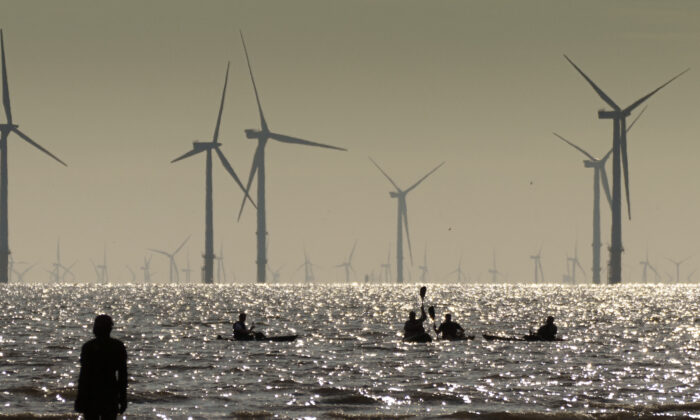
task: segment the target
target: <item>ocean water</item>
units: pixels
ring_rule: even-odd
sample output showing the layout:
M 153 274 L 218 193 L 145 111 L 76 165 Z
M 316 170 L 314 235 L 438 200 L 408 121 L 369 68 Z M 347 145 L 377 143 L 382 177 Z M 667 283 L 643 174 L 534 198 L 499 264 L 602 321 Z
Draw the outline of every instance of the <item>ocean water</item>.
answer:
M 543 418 L 700 418 L 700 285 L 627 285 L 612 287 L 536 285 L 428 285 L 427 304 L 435 305 L 439 318 L 448 311 L 476 340 L 465 342 L 402 343 L 400 332 L 409 310 L 418 309 L 418 285 L 325 285 L 128 286 L 65 285 L 49 286 L 7 285 L 0 287 L 0 418 L 26 417 L 59 418 L 77 416 L 72 412 L 79 367 L 78 362 L 81 344 L 92 337 L 91 327 L 95 314 L 108 313 L 116 320 L 113 336 L 125 342 L 129 356 L 129 418 L 215 418 L 220 417 L 341 418 Z M 217 334 L 231 334 L 231 323 L 242 309 L 269 335 L 298 334 L 303 337 L 293 343 L 231 342 L 216 339 Z M 521 335 L 540 324 L 551 313 L 566 341 L 542 343 L 484 341 L 480 334 Z

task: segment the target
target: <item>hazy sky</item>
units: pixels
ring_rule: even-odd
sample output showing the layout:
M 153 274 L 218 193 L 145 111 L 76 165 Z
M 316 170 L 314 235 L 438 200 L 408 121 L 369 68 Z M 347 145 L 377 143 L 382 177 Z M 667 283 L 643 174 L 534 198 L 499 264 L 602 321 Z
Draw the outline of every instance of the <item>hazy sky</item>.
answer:
M 700 265 L 698 180 L 700 111 L 700 2 L 694 1 L 234 1 L 0 1 L 0 26 L 4 30 L 13 115 L 22 130 L 68 163 L 66 169 L 14 136 L 10 140 L 10 245 L 15 259 L 40 263 L 26 278 L 45 281 L 60 236 L 65 264 L 78 260 L 75 271 L 80 281 L 95 281 L 89 258 L 99 259 L 106 242 L 112 280 L 130 279 L 124 264 L 140 267 L 148 247 L 173 249 L 190 233 L 189 256 L 198 280 L 204 236 L 204 155 L 173 164 L 169 161 L 190 149 L 192 140 L 211 140 L 227 61 L 231 60 L 231 73 L 221 132 L 222 149 L 240 175 L 247 178 L 255 145 L 242 130 L 260 127 L 238 31 L 245 33 L 266 116 L 274 131 L 350 149 L 342 152 L 271 142 L 267 148 L 269 258 L 271 267 L 283 266 L 284 282 L 303 261 L 304 244 L 317 268 L 317 279 L 342 280 L 341 264 L 357 239 L 355 266 L 359 275 L 379 269 L 396 237 L 396 201 L 388 196 L 391 186 L 366 158 L 374 157 L 400 186 L 408 186 L 444 159 L 448 163 L 407 197 L 416 278 L 426 242 L 432 279 L 442 280 L 464 254 L 463 267 L 472 278 L 485 280 L 494 248 L 501 268 L 513 280 L 532 280 L 531 256 L 542 244 L 545 279 L 559 281 L 578 236 L 579 255 L 590 279 L 593 171 L 582 166 L 582 156 L 550 134 L 555 130 L 599 157 L 611 147 L 612 122 L 598 120 L 596 111 L 605 105 L 561 55 L 566 53 L 618 103 L 627 105 L 689 66 L 694 69 L 653 97 L 629 139 L 633 220 L 623 222 L 623 279 L 638 278 L 645 248 L 662 272 L 675 272 L 666 259 L 696 255 L 684 268 L 685 274 Z M 249 206 L 239 224 L 234 220 L 243 195 L 218 163 L 214 163 L 215 249 L 223 242 L 227 270 L 240 281 L 255 280 L 255 214 Z M 167 259 L 153 256 L 156 281 L 167 279 Z M 603 240 L 609 243 L 609 211 L 603 206 Z M 178 262 L 185 266 L 187 247 Z

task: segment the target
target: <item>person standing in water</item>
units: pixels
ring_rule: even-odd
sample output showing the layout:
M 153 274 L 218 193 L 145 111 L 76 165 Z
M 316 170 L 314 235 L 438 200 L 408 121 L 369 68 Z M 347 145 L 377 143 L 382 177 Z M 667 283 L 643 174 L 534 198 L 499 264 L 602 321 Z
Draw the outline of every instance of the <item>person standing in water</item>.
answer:
M 80 370 L 78 384 L 78 391 L 75 403 L 75 410 L 84 414 L 86 420 L 109 420 L 116 419 L 118 413 L 123 414 L 127 407 L 127 354 L 124 344 L 119 340 L 109 337 L 114 323 L 109 315 L 99 315 L 94 320 L 93 333 L 97 337 L 87 342 L 82 346 L 80 358 Z

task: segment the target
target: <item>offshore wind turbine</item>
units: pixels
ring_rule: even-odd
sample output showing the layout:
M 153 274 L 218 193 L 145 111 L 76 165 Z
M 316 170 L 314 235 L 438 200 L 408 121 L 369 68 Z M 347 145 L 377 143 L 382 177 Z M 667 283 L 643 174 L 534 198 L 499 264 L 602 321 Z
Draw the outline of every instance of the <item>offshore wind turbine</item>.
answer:
M 24 275 L 25 275 L 37 264 L 35 263 L 33 264 L 32 264 L 22 271 L 14 270 L 14 273 L 17 277 L 17 283 L 23 283 L 24 281 Z
M 171 161 L 173 163 L 198 154 L 206 151 L 205 181 L 205 242 L 204 263 L 202 272 L 203 276 L 202 283 L 209 284 L 213 284 L 213 262 L 215 258 L 214 252 L 213 221 L 212 151 L 215 151 L 222 165 L 238 185 L 244 192 L 244 203 L 246 198 L 252 200 L 232 167 L 220 149 L 221 144 L 218 140 L 230 66 L 230 62 L 227 67 L 224 85 L 218 114 L 212 140 L 211 142 L 203 142 L 197 141 L 193 142 L 192 150 Z M 171 272 L 171 282 L 172 280 L 172 270 Z
M 687 69 L 625 108 L 621 108 L 602 90 L 571 60 L 565 55 L 566 59 L 590 85 L 605 103 L 606 102 L 613 110 L 599 110 L 598 119 L 613 119 L 613 137 L 612 156 L 613 162 L 612 221 L 610 255 L 608 279 L 609 284 L 619 284 L 622 280 L 622 263 L 621 259 L 623 250 L 622 239 L 622 212 L 621 208 L 622 196 L 622 182 L 621 165 L 624 176 L 628 218 L 631 219 L 631 210 L 629 188 L 629 175 L 627 149 L 627 136 L 626 119 L 632 111 L 660 90 L 689 70 Z
M 491 269 L 489 269 L 489 273 L 491 274 L 492 278 L 492 283 L 496 284 L 497 280 L 497 276 L 501 274 L 498 270 L 496 264 L 496 258 L 495 249 L 493 252 L 493 265 Z
M 246 137 L 250 139 L 256 139 L 258 143 L 245 190 L 247 195 L 256 174 L 258 179 L 257 192 L 257 256 L 256 260 L 257 268 L 257 283 L 265 283 L 266 277 L 267 253 L 266 238 L 267 232 L 265 190 L 266 176 L 265 172 L 265 147 L 270 139 L 285 143 L 319 147 L 344 151 L 347 149 L 314 142 L 273 132 L 269 128 L 264 116 L 247 49 L 243 36 L 241 31 L 241 38 L 256 99 L 260 120 L 261 130 L 249 129 L 245 130 Z M 245 203 L 244 197 L 238 217 L 240 219 Z
M 642 272 L 642 279 L 643 283 L 647 284 L 648 274 L 648 270 L 651 269 L 655 275 L 655 279 L 657 280 L 661 277 L 656 269 L 649 261 L 648 253 L 648 249 L 647 248 L 645 260 L 644 261 L 640 261 L 640 263 L 643 267 Z
M 217 284 L 223 284 L 227 283 L 226 274 L 225 268 L 223 260 L 224 259 L 223 254 L 223 244 L 221 242 L 219 255 L 215 257 L 217 264 Z M 221 280 L 223 276 L 223 281 Z
M 570 262 L 571 266 L 571 281 L 575 286 L 576 282 L 576 275 L 577 267 L 585 278 L 585 271 L 580 263 L 578 259 L 577 247 L 577 243 L 575 243 L 574 257 L 567 257 L 567 268 Z
M 302 268 L 303 267 L 304 268 L 305 276 L 305 282 L 308 283 L 313 283 L 314 281 L 313 266 L 314 266 L 311 262 L 308 256 L 306 249 L 304 249 L 304 263 L 300 266 L 299 266 L 295 272 Z
M 678 261 L 668 258 L 666 259 L 669 261 L 673 263 L 676 267 L 676 284 L 680 283 L 680 268 L 681 264 L 682 264 L 691 258 L 690 256 Z
M 278 284 L 280 283 L 280 272 L 284 265 L 281 266 L 277 268 L 279 269 L 276 270 L 272 270 L 268 265 L 268 269 L 273 278 L 273 283 Z
M 537 284 L 541 282 L 544 283 L 544 277 L 543 270 L 541 262 L 541 256 L 542 248 L 541 246 L 537 254 L 529 257 L 533 260 L 534 266 L 534 283 Z
M 384 271 L 384 276 L 386 284 L 387 283 L 391 283 L 392 276 L 391 273 L 391 262 L 390 264 L 391 256 L 391 250 L 389 250 L 386 263 L 381 265 L 381 267 Z
M 63 267 L 63 273 L 61 279 L 61 281 L 65 283 L 66 278 L 69 274 L 73 280 L 74 282 L 75 280 L 75 275 L 72 271 L 72 269 L 78 261 L 74 261 L 72 264 L 67 267 Z
M 402 190 L 376 162 L 370 157 L 371 161 L 388 180 L 393 185 L 396 190 L 389 193 L 391 198 L 396 198 L 398 207 L 397 218 L 397 283 L 403 283 L 403 233 L 405 229 L 411 263 L 413 261 L 411 244 L 408 226 L 408 221 L 406 199 L 407 194 L 414 189 L 439 168 L 446 163 L 443 162 L 430 171 L 407 189 Z
M 179 274 L 177 265 L 175 261 L 175 257 L 189 239 L 190 237 L 189 235 L 174 252 L 170 253 L 160 250 L 153 249 L 149 249 L 149 251 L 155 252 L 168 257 L 169 261 L 169 279 L 170 283 L 179 283 Z M 149 261 L 150 264 L 150 258 Z
M 136 284 L 136 274 L 132 268 L 128 265 L 125 265 L 129 272 L 131 276 L 131 278 L 132 284 Z
M 466 279 L 466 277 L 462 269 L 462 256 L 460 256 L 458 263 L 457 269 L 452 272 L 448 275 L 448 277 L 454 274 L 457 274 L 457 283 L 459 284 L 463 283 Z
M 340 264 L 336 265 L 336 267 L 340 268 L 344 268 L 345 274 L 345 281 L 346 283 L 350 283 L 350 271 L 352 271 L 354 275 L 355 274 L 356 274 L 354 267 L 352 265 L 352 261 L 356 246 L 357 242 L 356 240 L 355 242 L 352 249 L 350 254 L 347 260 Z
M 150 270 L 150 262 L 151 264 L 152 255 L 149 255 L 144 257 L 144 265 L 139 268 L 143 271 L 144 275 L 144 283 L 147 284 L 151 283 L 151 278 L 152 274 Z
M 424 284 L 427 282 L 428 267 L 427 260 L 427 243 L 424 249 L 424 258 L 423 265 L 419 266 L 419 268 L 421 271 L 420 281 Z M 460 258 L 460 267 L 461 265 L 461 256 Z
M 601 241 L 600 220 L 600 186 L 602 185 L 606 198 L 612 210 L 612 202 L 607 174 L 605 168 L 606 162 L 613 152 L 612 148 L 602 159 L 597 159 L 585 150 L 577 145 L 556 133 L 553 133 L 555 136 L 583 154 L 589 159 L 583 161 L 585 168 L 594 168 L 593 205 L 593 241 L 592 245 L 593 251 L 592 258 L 593 262 L 592 271 L 592 280 L 594 284 L 600 284 L 601 262 L 601 249 L 602 245 Z M 644 107 L 627 129 L 627 134 L 647 108 Z
M 190 266 L 190 259 L 189 248 L 188 246 L 187 259 L 187 263 L 186 268 L 185 268 L 181 270 L 185 275 L 185 282 L 189 284 L 191 281 L 191 274 L 192 270 Z
M 0 125 L 0 283 L 8 283 L 9 267 L 9 231 L 8 208 L 8 138 L 11 133 L 14 133 L 31 145 L 38 149 L 63 165 L 67 166 L 64 162 L 34 141 L 18 129 L 18 125 L 14 124 L 11 109 L 8 78 L 6 63 L 3 33 L 0 28 L 0 52 L 2 61 L 1 65 L 2 71 L 2 100 L 6 118 L 6 122 Z

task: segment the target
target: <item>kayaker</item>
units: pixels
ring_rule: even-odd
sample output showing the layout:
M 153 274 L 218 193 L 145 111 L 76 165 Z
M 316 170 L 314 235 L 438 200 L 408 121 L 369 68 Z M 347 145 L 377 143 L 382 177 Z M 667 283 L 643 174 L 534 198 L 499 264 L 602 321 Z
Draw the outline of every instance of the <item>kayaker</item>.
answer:
M 409 311 L 409 320 L 406 321 L 404 327 L 404 339 L 411 339 L 418 336 L 427 335 L 424 328 L 423 324 L 427 317 L 424 307 L 424 305 L 421 305 L 421 312 L 422 314 L 420 318 L 416 319 L 416 311 Z
M 465 334 L 464 329 L 457 323 L 452 321 L 451 313 L 450 315 L 449 313 L 445 315 L 444 321 L 443 321 L 438 328 L 434 327 L 435 332 L 439 335 L 442 334 L 442 339 L 452 339 L 463 338 Z
M 545 325 L 541 326 L 537 331 L 535 335 L 541 340 L 548 341 L 553 341 L 556 339 L 557 331 L 557 327 L 554 323 L 554 316 L 549 316 L 546 321 Z
M 246 315 L 243 311 L 239 315 L 239 320 L 233 324 L 234 340 L 252 340 L 264 338 L 264 333 L 254 332 L 255 325 L 252 322 L 250 328 L 247 328 L 245 324 L 246 319 Z

